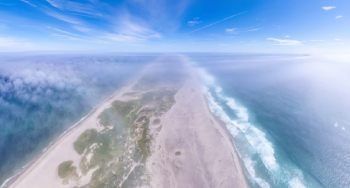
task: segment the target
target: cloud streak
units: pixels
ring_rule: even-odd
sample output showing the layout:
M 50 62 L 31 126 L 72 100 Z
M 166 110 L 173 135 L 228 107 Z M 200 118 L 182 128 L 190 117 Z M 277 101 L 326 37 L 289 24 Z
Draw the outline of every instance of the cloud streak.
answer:
M 237 33 L 237 28 L 233 28 L 229 29 L 225 29 L 226 32 L 230 34 L 237 34 L 238 32 Z
M 25 3 L 34 7 L 38 7 L 27 0 L 19 0 Z
M 188 27 L 189 26 L 193 26 L 202 22 L 203 21 L 198 21 L 199 17 L 196 17 L 192 20 L 187 22 Z
M 269 40 L 277 42 L 278 43 L 273 44 L 276 45 L 298 45 L 303 44 L 299 41 L 295 40 L 287 40 L 272 38 L 267 38 L 267 40 Z
M 323 7 L 322 8 L 322 9 L 327 10 L 335 9 L 337 7 L 331 6 L 325 6 Z
M 83 25 L 82 22 L 70 16 L 65 15 L 61 14 L 49 9 L 43 9 L 43 12 L 48 15 L 60 20 L 63 21 L 67 22 L 71 24 L 79 25 Z
M 246 32 L 256 31 L 262 29 L 260 28 L 257 28 L 249 30 Z
M 89 4 L 84 4 L 66 0 L 46 0 L 50 5 L 54 7 L 63 11 L 67 11 L 81 13 L 86 15 L 97 16 L 101 16 L 101 14 L 99 11 L 95 10 L 94 6 L 93 6 Z
M 143 22 L 143 20 L 140 20 L 135 17 L 134 17 L 127 12 L 124 12 L 123 14 L 119 16 L 120 18 L 118 22 L 116 24 L 115 29 L 114 27 L 115 32 L 108 32 L 103 35 L 102 38 L 114 41 L 121 42 L 129 42 L 144 41 L 151 38 L 161 38 L 161 36 L 159 32 L 153 30 L 149 25 Z
M 214 25 L 229 19 L 242 14 L 246 13 L 248 11 L 244 11 L 246 12 L 243 12 L 230 16 L 223 19 L 210 24 L 200 28 L 192 31 L 187 34 L 189 34 L 199 31 L 206 28 Z
M 336 15 L 336 19 L 339 19 L 343 17 L 342 15 L 338 15 L 337 17 Z

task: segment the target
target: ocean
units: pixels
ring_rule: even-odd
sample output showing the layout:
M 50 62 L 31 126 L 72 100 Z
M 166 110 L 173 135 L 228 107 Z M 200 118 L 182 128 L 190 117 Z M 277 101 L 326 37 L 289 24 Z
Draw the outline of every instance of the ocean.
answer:
M 200 76 L 203 86 L 203 93 L 207 98 L 210 109 L 213 113 L 226 123 L 227 127 L 231 134 L 245 170 L 246 179 L 251 187 L 291 187 L 295 188 L 314 187 L 344 188 L 350 186 L 350 64 L 331 61 L 307 55 L 225 54 L 186 54 Z
M 37 158 L 55 141 L 70 128 L 71 128 L 87 115 L 96 106 L 126 84 L 134 76 L 148 63 L 153 61 L 157 56 L 153 54 L 102 54 L 98 55 L 80 54 L 46 54 L 42 55 L 33 53 L 2 53 L 0 57 L 0 187 L 5 186 L 7 181 L 19 174 L 32 162 Z
M 350 69 L 350 64 L 332 61 L 307 55 L 239 54 L 203 54 L 184 54 L 196 69 L 202 81 L 202 89 L 212 113 L 225 122 L 240 156 L 246 179 L 251 187 L 291 187 L 295 188 L 312 187 L 346 188 L 350 186 Z M 21 172 L 63 134 L 83 118 L 101 102 L 122 87 L 146 65 L 156 59 L 160 54 L 109 54 L 97 55 L 79 54 L 52 55 L 28 54 L 1 54 L 0 65 L 0 187 L 10 178 Z

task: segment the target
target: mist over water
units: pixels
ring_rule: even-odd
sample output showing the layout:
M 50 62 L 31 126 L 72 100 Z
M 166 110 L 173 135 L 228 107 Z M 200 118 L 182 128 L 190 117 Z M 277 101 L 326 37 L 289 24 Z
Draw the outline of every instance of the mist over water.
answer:
M 246 177 L 252 187 L 350 187 L 350 118 L 349 114 L 350 110 L 350 64 L 324 60 L 309 56 L 256 55 L 252 54 L 245 55 L 211 54 L 189 54 L 203 80 L 203 91 L 207 98 L 211 111 L 225 122 L 234 139 L 236 147 L 247 170 Z
M 350 187 L 350 97 L 350 64 L 328 61 L 308 56 L 302 56 L 219 54 L 186 54 L 197 69 L 203 81 L 203 92 L 207 98 L 211 111 L 225 122 L 234 139 L 236 147 L 244 163 L 246 177 L 251 187 Z M 1 56 L 0 65 L 0 185 L 7 179 L 15 174 L 36 157 L 65 131 L 89 113 L 97 105 L 124 85 L 146 65 L 156 59 L 158 55 L 133 54 L 127 55 L 15 55 Z
M 11 55 L 2 56 L 0 62 L 0 185 L 1 186 L 5 180 L 19 172 L 21 168 L 36 157 L 48 146 L 50 142 L 56 139 L 66 130 L 77 122 L 102 101 L 122 87 L 131 77 L 136 75 L 146 64 L 154 60 L 157 56 L 151 55 L 134 54 L 130 55 L 33 55 L 9 54 Z

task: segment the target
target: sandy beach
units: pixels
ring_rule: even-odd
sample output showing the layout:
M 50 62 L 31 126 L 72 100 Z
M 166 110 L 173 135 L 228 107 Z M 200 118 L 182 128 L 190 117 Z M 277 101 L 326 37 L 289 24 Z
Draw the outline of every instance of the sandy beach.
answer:
M 149 142 L 150 155 L 142 154 L 141 160 L 136 161 L 129 157 L 130 162 L 126 162 L 123 168 L 122 178 L 115 187 L 176 187 L 180 188 L 187 187 L 199 188 L 206 187 L 248 187 L 242 171 L 241 165 L 230 135 L 225 125 L 212 115 L 207 105 L 206 100 L 201 91 L 200 83 L 192 68 L 186 65 L 186 78 L 180 88 L 174 94 L 175 103 L 158 115 L 142 115 L 150 120 L 146 137 Z M 94 143 L 82 153 L 78 154 L 75 143 L 85 131 L 94 129 L 99 133 L 107 132 L 114 127 L 101 125 L 100 115 L 107 109 L 113 107 L 115 101 L 128 102 L 139 98 L 149 91 L 140 91 L 135 89 L 135 83 L 140 82 L 141 75 L 136 81 L 125 87 L 95 109 L 95 111 L 56 142 L 33 164 L 10 185 L 11 188 L 51 188 L 80 187 L 95 187 L 89 184 L 94 174 L 102 167 L 95 166 L 85 171 L 82 165 L 84 160 L 92 163 L 94 153 L 88 153 L 101 145 Z M 140 186 L 133 184 L 127 184 L 127 180 L 133 176 L 134 170 L 141 166 L 144 160 L 144 172 L 147 183 Z M 62 179 L 58 174 L 58 168 L 64 161 L 72 161 L 71 166 L 75 168 L 75 174 Z M 139 117 L 132 122 L 146 122 L 141 119 L 141 111 L 154 104 L 148 102 L 136 112 Z M 125 145 L 127 152 L 131 154 L 136 153 L 135 146 L 127 141 Z M 108 165 L 116 164 L 124 159 L 119 157 L 118 159 L 111 159 Z M 133 134 L 147 130 L 140 127 L 135 129 Z M 130 142 L 134 143 L 140 138 L 137 134 Z M 110 170 L 111 174 L 118 174 L 117 170 Z M 180 56 L 174 59 L 182 60 Z M 159 62 L 165 60 L 160 58 Z M 157 88 L 157 92 L 162 91 Z
M 148 163 L 148 167 L 154 176 L 152 187 L 224 187 L 237 187 L 242 188 L 248 186 L 243 175 L 239 159 L 226 126 L 211 114 L 205 98 L 202 94 L 199 82 L 193 71 L 189 68 L 190 77 L 176 95 L 176 103 L 173 107 L 162 120 L 163 127 L 154 144 L 154 151 Z

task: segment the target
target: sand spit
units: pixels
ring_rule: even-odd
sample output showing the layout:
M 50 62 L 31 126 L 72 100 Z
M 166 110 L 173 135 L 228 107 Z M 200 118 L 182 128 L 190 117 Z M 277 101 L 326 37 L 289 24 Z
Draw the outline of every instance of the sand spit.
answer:
M 73 187 L 76 185 L 72 184 L 62 185 L 62 179 L 57 175 L 58 167 L 63 161 L 73 160 L 73 166 L 79 166 L 80 161 L 81 157 L 75 150 L 73 146 L 74 143 L 77 139 L 85 130 L 93 128 L 101 131 L 101 127 L 99 124 L 99 120 L 98 116 L 100 115 L 102 111 L 110 106 L 112 102 L 122 97 L 122 94 L 127 93 L 133 85 L 129 86 L 124 88 L 108 100 L 101 105 L 88 117 L 78 126 L 74 128 L 67 133 L 63 136 L 55 143 L 33 164 L 13 183 L 8 187 L 39 188 Z M 84 179 L 85 181 L 81 183 L 86 183 L 86 179 Z M 82 173 L 78 171 L 78 175 Z M 91 176 L 89 173 L 87 176 Z
M 55 143 L 33 164 L 10 185 L 11 188 L 45 188 L 92 187 L 160 187 L 169 188 L 176 187 L 180 188 L 189 187 L 197 188 L 210 187 L 248 187 L 231 138 L 225 126 L 221 124 L 219 120 L 212 115 L 201 92 L 201 87 L 196 76 L 190 68 L 183 64 L 184 59 L 179 56 L 166 56 L 159 58 L 157 62 L 147 68 L 136 80 L 107 100 L 77 126 L 64 135 Z M 172 62 L 174 66 L 182 63 L 182 67 L 173 74 L 169 72 L 162 73 L 169 65 L 161 67 L 166 62 Z M 101 151 L 107 151 L 106 156 L 101 155 Z M 95 135 L 94 140 L 90 139 L 91 135 Z M 60 174 L 58 169 L 65 169 Z M 95 159 L 101 159 L 104 163 L 97 161 Z M 163 79 L 165 74 L 168 80 Z M 121 130 L 121 133 L 115 130 Z
M 161 120 L 162 129 L 159 133 L 153 144 L 153 153 L 148 162 L 148 167 L 153 175 L 152 183 L 152 187 L 176 187 L 180 188 L 187 187 L 196 187 L 200 188 L 209 187 L 237 187 L 241 188 L 248 187 L 242 171 L 238 156 L 232 143 L 226 127 L 221 125 L 217 118 L 213 117 L 206 103 L 206 100 L 201 92 L 201 88 L 197 79 L 196 75 L 192 74 L 184 85 L 178 92 L 175 97 L 176 103 L 168 113 Z

